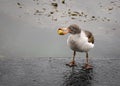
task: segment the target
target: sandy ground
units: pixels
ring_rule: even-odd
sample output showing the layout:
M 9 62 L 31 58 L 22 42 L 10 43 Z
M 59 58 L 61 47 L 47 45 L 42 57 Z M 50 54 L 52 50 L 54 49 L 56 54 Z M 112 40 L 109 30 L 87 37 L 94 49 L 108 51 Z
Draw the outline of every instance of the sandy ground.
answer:
M 70 61 L 70 58 L 50 58 L 52 57 L 46 58 L 16 58 L 10 57 L 12 58 L 1 58 L 0 61 L 0 86 L 119 86 L 120 84 L 119 79 L 120 81 L 120 66 L 119 59 L 108 59 L 104 60 L 96 59 L 90 61 L 93 66 L 94 66 L 92 70 L 86 70 L 82 69 L 82 65 L 84 64 L 84 59 L 76 59 L 77 63 L 77 67 L 73 67 L 71 68 L 65 65 L 67 63 Z

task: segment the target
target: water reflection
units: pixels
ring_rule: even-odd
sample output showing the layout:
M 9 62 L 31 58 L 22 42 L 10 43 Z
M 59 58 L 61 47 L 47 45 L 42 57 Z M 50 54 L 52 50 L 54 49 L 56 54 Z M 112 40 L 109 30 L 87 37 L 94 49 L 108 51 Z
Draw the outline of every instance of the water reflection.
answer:
M 76 67 L 72 67 L 72 69 L 67 71 L 65 74 L 64 79 L 65 79 L 64 84 L 64 86 L 92 86 L 93 74 L 93 69 L 87 70 L 86 70 L 82 68 L 80 69 Z

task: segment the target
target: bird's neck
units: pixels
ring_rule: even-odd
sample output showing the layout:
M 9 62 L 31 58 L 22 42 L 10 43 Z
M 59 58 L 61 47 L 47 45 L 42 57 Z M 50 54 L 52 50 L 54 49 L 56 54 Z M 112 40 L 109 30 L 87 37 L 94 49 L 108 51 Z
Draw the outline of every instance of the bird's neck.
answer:
M 74 39 L 76 40 L 79 39 L 80 35 L 81 34 L 71 34 L 70 36 Z
M 80 37 L 80 33 L 78 34 L 71 34 L 71 36 L 78 37 Z

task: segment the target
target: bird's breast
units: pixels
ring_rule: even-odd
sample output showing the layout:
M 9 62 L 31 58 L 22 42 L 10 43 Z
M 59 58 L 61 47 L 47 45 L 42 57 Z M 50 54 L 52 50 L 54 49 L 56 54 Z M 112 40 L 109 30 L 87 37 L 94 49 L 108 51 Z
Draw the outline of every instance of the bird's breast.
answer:
M 94 46 L 90 43 L 88 41 L 87 37 L 81 37 L 77 35 L 78 36 L 73 35 L 75 36 L 71 35 L 70 35 L 67 40 L 67 43 L 70 48 L 75 51 L 83 52 L 90 51 L 88 50 Z

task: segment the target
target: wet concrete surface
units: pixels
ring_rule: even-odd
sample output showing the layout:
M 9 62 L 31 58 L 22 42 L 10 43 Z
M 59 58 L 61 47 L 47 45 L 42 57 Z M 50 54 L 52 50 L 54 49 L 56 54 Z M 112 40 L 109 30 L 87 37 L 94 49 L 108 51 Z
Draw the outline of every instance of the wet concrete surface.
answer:
M 42 58 L 31 58 L 26 57 L 22 58 L 14 57 L 9 58 L 5 57 L 4 58 L 0 58 L 0 86 L 119 86 L 120 84 L 119 79 L 120 81 L 120 59 L 91 59 L 90 62 L 94 67 L 90 70 L 86 70 L 82 69 L 82 65 L 84 64 L 85 59 L 76 58 L 77 66 L 78 67 L 71 67 L 71 68 L 65 65 L 67 63 L 72 59 L 70 58 L 54 58 L 50 57 Z

